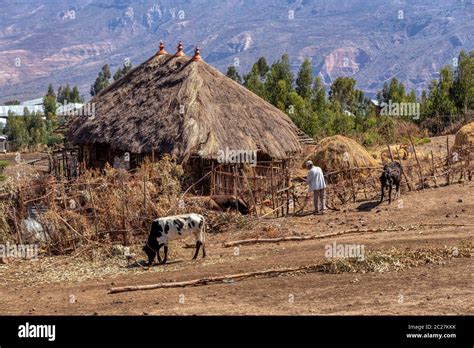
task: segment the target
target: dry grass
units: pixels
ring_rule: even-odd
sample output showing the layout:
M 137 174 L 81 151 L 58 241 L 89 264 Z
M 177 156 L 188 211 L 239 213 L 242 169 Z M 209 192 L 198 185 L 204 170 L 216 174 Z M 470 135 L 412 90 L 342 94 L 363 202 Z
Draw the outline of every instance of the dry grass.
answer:
M 17 229 L 20 233 L 22 243 L 40 243 L 40 252 L 56 255 L 76 255 L 87 249 L 89 253 L 97 251 L 100 246 L 109 246 L 115 244 L 131 245 L 144 243 L 148 235 L 152 220 L 160 217 L 188 213 L 199 213 L 205 216 L 209 230 L 213 233 L 219 233 L 230 228 L 245 229 L 249 222 L 248 218 L 234 212 L 225 212 L 211 211 L 206 203 L 209 198 L 183 196 L 181 181 L 183 177 L 183 168 L 168 155 L 161 160 L 153 164 L 146 162 L 133 174 L 120 170 L 116 170 L 109 166 L 101 173 L 93 170 L 87 171 L 80 177 L 70 182 L 58 180 L 50 175 L 24 175 L 10 177 L 2 188 L 3 199 L 0 203 L 0 243 L 19 243 Z M 27 217 L 33 206 L 45 210 L 35 218 L 43 226 L 43 232 L 38 234 L 28 231 L 22 223 Z
M 400 250 L 395 248 L 385 251 L 369 251 L 365 253 L 363 260 L 356 260 L 348 258 L 334 258 L 324 265 L 323 271 L 329 273 L 366 273 L 375 272 L 379 273 L 393 271 L 398 271 L 428 264 L 443 264 L 455 257 L 470 257 L 473 251 L 472 246 L 470 242 L 463 242 L 459 248 L 455 247 L 451 248 L 433 249 Z
M 74 181 L 69 182 L 58 180 L 49 175 L 10 177 L 2 188 L 4 201 L 0 220 L 1 242 L 17 241 L 16 229 L 20 228 L 23 242 L 37 242 L 32 234 L 27 232 L 20 222 L 28 217 L 32 207 L 42 208 L 46 213 L 37 215 L 37 220 L 43 227 L 45 236 L 50 242 L 43 247 L 53 254 L 70 253 L 84 246 L 99 242 L 112 242 L 128 243 L 144 239 L 147 234 L 152 220 L 162 216 L 172 215 L 187 211 L 185 206 L 182 210 L 179 206 L 179 196 L 181 192 L 180 181 L 183 169 L 168 157 L 154 164 L 145 163 L 136 173 L 132 174 L 107 167 L 104 173 L 89 171 Z

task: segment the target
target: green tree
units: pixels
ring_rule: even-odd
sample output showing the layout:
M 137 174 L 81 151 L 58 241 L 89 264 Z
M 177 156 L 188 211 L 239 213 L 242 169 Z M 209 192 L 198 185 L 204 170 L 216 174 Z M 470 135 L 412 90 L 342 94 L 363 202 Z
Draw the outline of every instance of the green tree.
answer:
M 98 76 L 93 85 L 92 85 L 90 90 L 91 96 L 95 96 L 96 95 L 102 90 L 109 86 L 109 81 L 111 77 L 110 69 L 108 64 L 105 64 L 100 71 Z
M 265 79 L 266 75 L 269 71 L 270 68 L 269 67 L 265 58 L 266 57 L 260 57 L 256 63 L 260 79 L 263 80 Z
M 132 70 L 132 64 L 129 62 L 125 62 L 122 67 L 118 69 L 116 73 L 114 74 L 113 79 L 115 81 L 119 80 L 121 78 L 127 74 L 128 72 Z
M 329 93 L 329 97 L 331 101 L 337 101 L 342 108 L 342 110 L 353 112 L 355 107 L 357 98 L 357 94 L 355 88 L 356 81 L 352 78 L 346 77 L 339 77 L 332 83 L 330 89 Z
M 239 74 L 235 66 L 229 66 L 227 70 L 226 76 L 239 83 L 240 85 L 242 82 L 242 78 Z
M 308 99 L 311 95 L 311 87 L 313 79 L 313 75 L 312 66 L 310 60 L 306 59 L 303 62 L 298 74 L 296 81 L 296 92 L 304 99 Z
M 253 92 L 257 95 L 266 100 L 265 86 L 263 82 L 261 81 L 258 70 L 258 68 L 254 63 L 254 65 L 251 70 L 248 74 L 244 75 L 244 86 L 248 89 Z
M 453 70 L 449 67 L 443 67 L 440 71 L 440 78 L 438 83 L 432 83 L 432 90 L 430 90 L 430 97 L 432 100 L 432 111 L 436 116 L 441 115 L 452 115 L 456 113 L 456 109 L 454 101 L 451 99 L 453 82 Z
M 79 90 L 77 86 L 74 86 L 72 90 L 70 95 L 70 99 L 72 103 L 84 103 L 84 98 L 81 97 Z
M 7 121 L 6 126 L 4 130 L 5 133 L 8 137 L 9 141 L 13 142 L 17 148 L 21 148 L 28 145 L 28 133 L 24 122 L 24 118 L 20 116 L 15 115 L 11 112 L 9 112 L 7 117 Z
M 16 100 L 11 100 L 7 101 L 3 104 L 6 105 L 20 105 L 21 103 L 20 101 Z
M 377 93 L 377 99 L 379 103 L 379 105 L 382 105 L 384 103 L 388 103 L 389 100 L 390 88 L 387 82 L 384 82 L 383 89 Z
M 57 112 L 57 100 L 56 95 L 53 88 L 51 84 L 48 86 L 48 90 L 46 94 L 43 99 L 43 108 L 45 116 L 48 117 L 55 116 Z
M 288 99 L 289 105 L 287 112 L 289 116 L 298 128 L 304 131 L 308 135 L 312 137 L 318 133 L 319 129 L 319 121 L 317 117 L 316 113 L 312 112 L 311 104 L 309 100 L 304 100 L 296 91 L 292 91 L 289 95 Z M 286 86 L 286 84 L 282 82 L 282 86 Z
M 468 55 L 465 51 L 461 51 L 458 58 L 458 65 L 453 86 L 453 98 L 457 108 L 466 115 L 469 109 L 474 109 L 474 50 Z
M 327 101 L 326 98 L 326 90 L 324 85 L 322 82 L 320 77 L 319 76 L 314 79 L 314 80 L 311 92 L 311 99 L 310 97 L 311 105 L 313 110 L 318 113 L 322 113 L 326 108 Z
M 62 104 L 67 104 L 71 102 L 71 89 L 68 83 L 65 87 L 61 86 L 58 89 L 57 97 L 57 101 Z
M 293 91 L 294 74 L 291 71 L 291 67 L 289 62 L 289 58 L 287 54 L 284 54 L 280 59 L 273 63 L 267 75 L 265 85 L 266 95 L 269 101 L 274 105 L 285 103 L 285 101 L 277 99 L 281 96 L 281 91 L 282 85 L 279 86 L 281 80 L 286 86 L 285 88 L 289 93 Z
M 25 107 L 23 116 L 24 120 L 24 125 L 26 129 L 28 137 L 27 142 L 32 149 L 41 144 L 47 144 L 48 134 L 46 126 L 41 114 L 36 112 L 30 113 L 28 109 Z
M 282 111 L 286 111 L 287 107 L 290 105 L 289 101 L 290 91 L 287 84 L 284 80 L 279 80 L 273 94 L 276 102 L 275 106 L 282 110 Z

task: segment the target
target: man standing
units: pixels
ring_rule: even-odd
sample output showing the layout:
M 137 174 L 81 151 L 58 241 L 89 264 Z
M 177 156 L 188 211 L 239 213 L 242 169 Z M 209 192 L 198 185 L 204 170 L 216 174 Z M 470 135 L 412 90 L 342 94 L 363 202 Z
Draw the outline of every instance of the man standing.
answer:
M 326 208 L 325 203 L 325 190 L 326 186 L 323 172 L 321 168 L 313 165 L 312 161 L 306 161 L 306 167 L 309 171 L 307 176 L 308 192 L 307 196 L 307 200 L 309 200 L 309 196 L 312 191 L 313 193 L 313 198 L 315 213 L 319 213 L 323 214 Z M 318 199 L 320 204 L 318 206 Z

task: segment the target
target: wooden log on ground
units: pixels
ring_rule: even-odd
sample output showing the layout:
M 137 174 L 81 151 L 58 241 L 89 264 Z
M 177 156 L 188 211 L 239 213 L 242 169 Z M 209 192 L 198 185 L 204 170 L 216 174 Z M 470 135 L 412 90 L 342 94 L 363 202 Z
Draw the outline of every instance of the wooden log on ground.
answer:
M 327 238 L 344 235 L 350 234 L 363 233 L 388 232 L 399 231 L 404 231 L 410 228 L 398 228 L 388 229 L 378 228 L 376 229 L 355 229 L 338 232 L 329 234 L 319 235 L 293 236 L 274 238 L 260 238 L 240 240 L 225 242 L 223 245 L 225 248 L 240 245 L 245 245 L 261 243 L 275 243 L 291 241 L 302 241 L 322 239 Z
M 296 272 L 306 271 L 306 272 L 323 270 L 325 265 L 319 264 L 313 264 L 304 266 L 288 268 L 274 269 L 244 273 L 196 279 L 187 281 L 162 283 L 132 286 L 114 287 L 109 289 L 109 294 L 143 290 L 150 290 L 164 288 L 172 288 L 207 285 L 213 283 L 230 282 L 247 278 L 258 277 L 274 277 L 282 274 Z

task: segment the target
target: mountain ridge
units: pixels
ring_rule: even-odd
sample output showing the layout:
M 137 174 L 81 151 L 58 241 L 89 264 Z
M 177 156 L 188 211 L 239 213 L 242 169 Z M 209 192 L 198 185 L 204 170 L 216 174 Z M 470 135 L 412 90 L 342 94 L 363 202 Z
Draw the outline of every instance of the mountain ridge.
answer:
M 160 39 L 165 41 L 168 52 L 174 52 L 178 41 L 183 40 L 185 53 L 191 55 L 195 46 L 200 46 L 203 58 L 224 73 L 228 65 L 235 64 L 240 74 L 245 74 L 260 56 L 265 56 L 270 63 L 288 52 L 295 74 L 304 57 L 311 59 L 315 75 L 320 75 L 327 85 L 338 76 L 352 76 L 358 81 L 358 88 L 374 95 L 388 79 L 395 76 L 410 89 L 414 88 L 419 93 L 434 78 L 442 65 L 451 64 L 462 48 L 467 51 L 474 49 L 474 4 L 461 0 L 407 1 L 385 0 L 343 0 L 336 3 L 329 0 L 173 0 L 99 0 L 51 0 L 40 3 L 32 0 L 24 0 L 5 4 L 0 17 L 0 102 L 10 99 L 28 99 L 43 95 L 50 82 L 56 87 L 62 84 L 78 85 L 82 94 L 88 97 L 89 88 L 103 64 L 109 63 L 113 73 L 128 59 L 136 66 L 157 52 Z

